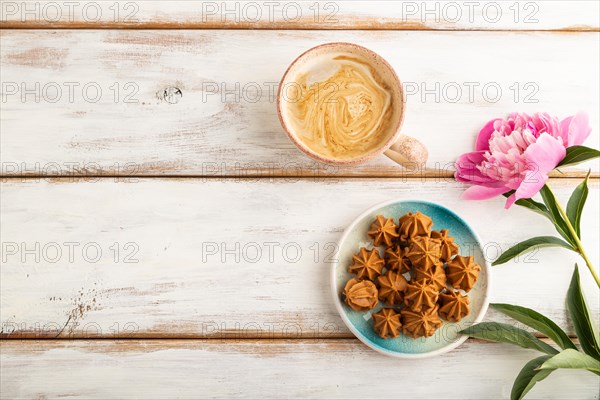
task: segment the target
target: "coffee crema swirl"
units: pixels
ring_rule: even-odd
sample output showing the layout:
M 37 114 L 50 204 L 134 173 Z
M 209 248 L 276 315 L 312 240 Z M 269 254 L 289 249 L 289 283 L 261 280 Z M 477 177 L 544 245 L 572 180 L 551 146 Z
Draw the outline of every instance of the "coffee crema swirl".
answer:
M 288 114 L 302 141 L 315 152 L 325 156 L 340 159 L 351 159 L 367 154 L 379 148 L 389 135 L 387 127 L 393 105 L 391 92 L 382 84 L 373 68 L 360 59 L 339 54 L 327 60 L 320 60 L 324 69 L 333 71 L 330 75 L 322 80 L 317 80 L 322 71 L 310 71 L 298 74 L 294 85 L 288 92 Z

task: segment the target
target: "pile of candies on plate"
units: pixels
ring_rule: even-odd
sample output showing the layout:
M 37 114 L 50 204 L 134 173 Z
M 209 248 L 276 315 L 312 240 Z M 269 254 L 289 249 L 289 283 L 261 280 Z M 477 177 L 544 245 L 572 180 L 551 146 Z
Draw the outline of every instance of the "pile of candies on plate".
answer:
M 456 323 L 469 314 L 469 298 L 467 293 L 472 289 L 476 282 L 481 268 L 471 256 L 459 256 L 459 248 L 447 230 L 433 231 L 431 218 L 419 212 L 415 213 L 410 212 L 400 217 L 397 225 L 394 219 L 378 215 L 368 231 L 368 236 L 372 239 L 374 248 L 368 251 L 364 246 L 353 257 L 348 271 L 356 275 L 346 283 L 343 292 L 345 303 L 355 311 L 366 312 L 378 306 L 379 302 L 384 303 L 384 308 L 372 314 L 373 328 L 383 338 L 396 338 L 402 333 L 413 338 L 430 337 L 442 326 L 444 320 Z M 383 258 L 379 251 L 385 247 Z

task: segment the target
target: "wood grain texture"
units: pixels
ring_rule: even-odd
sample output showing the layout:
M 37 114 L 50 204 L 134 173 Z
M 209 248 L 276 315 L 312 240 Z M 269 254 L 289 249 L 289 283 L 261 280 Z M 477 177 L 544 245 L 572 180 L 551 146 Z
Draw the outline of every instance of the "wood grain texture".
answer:
M 398 360 L 378 354 L 355 340 L 233 341 L 210 340 L 128 341 L 4 341 L 0 342 L 2 399 L 49 398 L 88 398 L 92 399 L 125 398 L 161 399 L 168 398 L 367 398 L 428 399 L 439 398 L 458 399 L 508 398 L 513 381 L 522 366 L 540 353 L 511 346 L 470 341 L 444 356 L 422 360 Z M 597 399 L 600 378 L 588 372 L 559 370 L 535 386 L 527 399 Z
M 596 1 L 578 1 L 560 2 L 544 0 L 540 1 L 480 1 L 474 2 L 438 1 L 426 3 L 421 1 L 310 1 L 306 0 L 288 1 L 205 1 L 201 2 L 183 1 L 99 1 L 58 2 L 49 0 L 39 1 L 11 1 L 5 0 L 1 9 L 0 21 L 5 28 L 56 28 L 187 29 L 317 29 L 324 30 L 347 29 L 378 30 L 382 29 L 401 30 L 597 30 L 600 24 L 598 19 L 599 7 Z
M 599 2 L 476 2 L 473 17 L 465 3 L 392 1 L 275 2 L 272 15 L 266 2 L 111 1 L 105 2 L 5 1 L 0 2 L 1 107 L 0 124 L 0 175 L 11 177 L 0 184 L 0 340 L 0 358 L 0 398 L 341 398 L 507 398 L 518 370 L 535 352 L 471 340 L 445 356 L 411 363 L 383 357 L 355 340 L 336 313 L 329 295 L 329 257 L 345 226 L 369 205 L 392 198 L 422 198 L 442 203 L 460 213 L 480 234 L 491 258 L 521 239 L 551 232 L 550 224 L 522 210 L 503 211 L 500 200 L 476 204 L 459 201 L 462 187 L 450 179 L 454 158 L 470 149 L 478 129 L 487 119 L 516 110 L 553 112 L 562 116 L 586 109 L 595 133 L 587 144 L 599 147 Z M 404 132 L 421 138 L 431 150 L 431 160 L 425 169 L 402 170 L 383 158 L 357 168 L 341 169 L 313 163 L 293 147 L 280 128 L 271 94 L 288 64 L 305 49 L 327 41 L 351 41 L 370 47 L 389 60 L 405 83 L 409 103 Z M 573 335 L 563 302 L 576 256 L 561 250 L 546 249 L 493 270 L 492 301 L 518 303 L 544 312 Z M 598 398 L 598 378 L 586 373 L 558 371 L 531 391 L 529 399 Z M 582 229 L 586 246 L 598 266 L 598 180 L 594 178 Z M 551 182 L 564 202 L 578 180 L 562 179 Z M 582 176 L 589 167 L 598 178 L 600 163 L 593 162 L 566 171 L 564 177 Z M 586 270 L 581 270 L 586 293 L 598 293 Z M 599 316 L 600 300 L 588 295 L 595 316 Z M 366 176 L 399 177 L 413 179 L 347 179 Z M 497 103 L 487 98 L 498 86 L 502 92 Z M 491 311 L 487 319 L 509 321 Z M 455 3 L 462 17 L 451 21 Z M 260 32 L 212 29 L 266 29 Z M 160 179 L 121 178 L 134 175 Z M 262 17 L 253 19 L 256 4 Z M 333 32 L 340 29 L 372 30 Z
M 441 180 L 416 181 L 351 179 L 327 180 L 139 179 L 116 182 L 112 179 L 74 182 L 70 179 L 48 181 L 10 179 L 1 184 L 1 208 L 2 266 L 0 272 L 2 335 L 6 338 L 89 338 L 100 337 L 179 338 L 183 337 L 252 338 L 282 338 L 351 337 L 334 308 L 329 285 L 330 257 L 343 230 L 364 210 L 377 203 L 396 198 L 430 200 L 447 206 L 466 219 L 480 236 L 488 257 L 495 260 L 499 251 L 529 237 L 552 234 L 552 225 L 541 217 L 518 208 L 505 211 L 501 199 L 475 203 L 459 200 L 464 187 L 454 182 Z M 562 249 L 543 249 L 536 253 L 493 269 L 491 301 L 521 304 L 543 312 L 571 333 L 564 304 L 567 287 L 577 256 Z M 582 222 L 583 242 L 594 263 L 598 265 L 598 237 L 598 183 L 594 180 Z M 578 180 L 564 179 L 552 181 L 558 196 L 565 203 Z M 587 293 L 598 293 L 589 273 L 582 268 L 582 277 Z M 599 313 L 599 298 L 588 296 L 593 312 Z M 489 313 L 488 318 L 506 321 L 502 316 Z
M 487 32 L 229 31 L 204 30 L 200 31 L 26 31 L 2 30 L 0 36 L 3 85 L 0 148 L 3 176 L 63 175 L 229 176 L 237 178 L 251 176 L 451 176 L 456 157 L 472 148 L 477 132 L 487 120 L 516 111 L 547 111 L 563 117 L 581 110 L 588 111 L 593 132 L 586 145 L 599 148 L 600 39 L 597 33 Z M 431 152 L 427 168 L 403 170 L 384 156 L 359 167 L 343 168 L 321 165 L 304 156 L 284 134 L 277 117 L 273 91 L 289 63 L 301 52 L 319 43 L 346 40 L 367 46 L 384 56 L 396 69 L 405 86 L 408 100 L 403 132 L 421 139 Z M 575 168 L 579 176 L 590 167 L 598 177 L 600 163 L 596 161 Z

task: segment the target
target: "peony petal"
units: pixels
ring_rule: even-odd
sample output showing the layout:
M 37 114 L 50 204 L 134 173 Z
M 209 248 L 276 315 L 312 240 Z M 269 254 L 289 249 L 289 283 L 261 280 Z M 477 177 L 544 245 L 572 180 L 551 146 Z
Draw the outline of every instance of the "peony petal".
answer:
M 543 133 L 534 144 L 531 145 L 525 150 L 524 155 L 527 162 L 528 171 L 525 172 L 525 176 L 515 193 L 515 199 L 530 198 L 537 194 L 544 185 L 548 179 L 548 175 L 566 155 L 566 150 L 560 138 L 555 138 L 547 133 Z
M 497 121 L 501 121 L 501 119 L 493 119 L 488 122 L 480 131 L 476 140 L 475 150 L 479 151 L 484 150 L 489 150 L 489 141 L 494 130 L 494 123 Z
M 516 113 L 511 113 L 509 117 L 509 120 L 513 122 L 513 130 L 521 131 L 528 128 L 529 123 L 531 120 L 531 116 L 525 113 L 518 113 L 514 112 Z
M 535 169 L 544 173 L 548 173 L 557 166 L 560 161 L 565 158 L 566 150 L 560 138 L 555 138 L 547 133 L 543 133 L 538 139 L 525 150 L 523 154 L 527 162 L 528 169 Z
M 560 131 L 559 135 L 563 140 L 564 145 L 568 145 L 568 141 L 569 135 L 568 136 L 569 128 L 569 127 L 574 116 L 569 116 L 560 122 Z
M 456 171 L 455 174 L 455 179 L 460 182 L 480 184 L 497 182 L 495 180 L 481 173 L 480 169 L 478 168 L 485 160 L 483 151 L 477 151 L 475 152 L 465 153 L 458 158 L 455 164 Z
M 588 138 L 591 133 L 592 129 L 589 124 L 589 118 L 587 114 L 583 112 L 581 112 L 570 118 L 565 119 L 561 124 L 562 135 L 566 135 L 568 147 L 583 144 L 586 139 Z M 566 127 L 566 130 L 562 130 Z
M 559 136 L 560 130 L 560 125 L 559 121 L 556 117 L 552 116 L 545 112 L 543 113 L 535 113 L 535 119 L 539 124 L 539 128 L 538 132 L 543 133 L 541 132 L 546 132 L 555 137 Z
M 462 198 L 466 200 L 483 200 L 492 198 L 503 194 L 510 190 L 503 185 L 496 187 L 491 187 L 475 185 L 470 187 L 462 194 Z
M 522 182 L 520 186 L 516 189 L 514 201 L 524 198 L 530 198 L 536 195 L 539 191 L 545 184 L 548 179 L 548 175 L 536 170 L 526 171 L 525 177 Z M 511 206 L 507 203 L 507 208 Z
M 509 209 L 514 203 L 517 199 L 515 194 L 514 193 L 508 197 L 505 204 L 505 209 Z

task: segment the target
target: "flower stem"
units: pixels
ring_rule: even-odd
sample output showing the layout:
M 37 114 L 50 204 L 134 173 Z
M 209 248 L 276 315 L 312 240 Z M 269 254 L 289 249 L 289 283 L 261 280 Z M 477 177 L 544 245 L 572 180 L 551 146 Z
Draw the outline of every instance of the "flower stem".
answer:
M 584 260 L 587 266 L 595 280 L 600 289 L 600 279 L 595 269 L 585 251 L 583 245 L 580 240 L 577 234 L 566 213 L 560 203 L 556 200 L 556 205 L 565 222 L 568 229 L 572 237 L 575 242 L 577 251 L 581 256 Z M 551 190 L 549 186 L 547 187 Z

